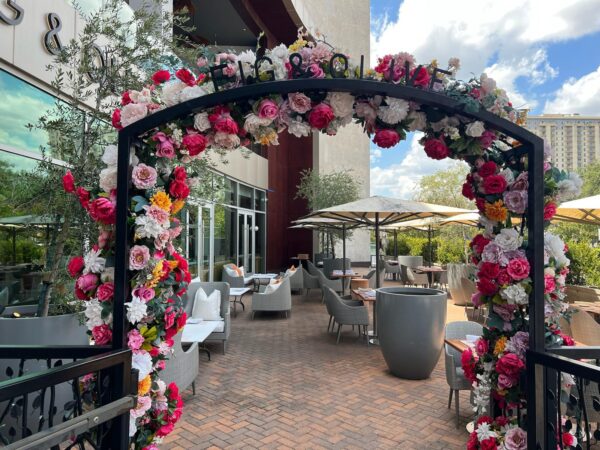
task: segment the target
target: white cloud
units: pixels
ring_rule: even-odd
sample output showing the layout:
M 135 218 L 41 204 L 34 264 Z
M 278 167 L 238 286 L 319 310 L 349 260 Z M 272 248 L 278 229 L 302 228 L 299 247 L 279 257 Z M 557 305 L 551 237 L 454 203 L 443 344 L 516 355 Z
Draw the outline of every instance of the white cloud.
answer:
M 572 78 L 566 81 L 560 89 L 556 91 L 554 97 L 546 102 L 544 109 L 544 113 L 578 113 L 588 115 L 600 115 L 600 65 L 596 71 L 589 73 L 578 79 Z
M 516 106 L 535 106 L 536 100 L 516 90 L 515 81 L 520 77 L 526 77 L 531 84 L 539 84 L 556 75 L 556 69 L 550 66 L 543 46 L 553 42 L 569 40 L 600 30 L 600 17 L 597 13 L 598 0 L 549 1 L 545 0 L 507 0 L 500 2 L 493 0 L 474 2 L 470 0 L 434 1 L 404 0 L 399 8 L 398 20 L 390 21 L 385 17 L 379 21 L 372 21 L 381 27 L 373 31 L 371 38 L 371 63 L 375 63 L 377 56 L 409 50 L 418 60 L 425 63 L 436 57 L 443 68 L 450 56 L 460 58 L 462 67 L 459 77 L 468 78 L 487 70 L 497 79 L 498 85 L 506 90 Z
M 404 158 L 400 163 L 391 165 L 384 168 L 378 166 L 372 167 L 370 172 L 371 186 L 371 195 L 383 195 L 406 199 L 412 199 L 419 181 L 422 176 L 431 174 L 447 168 L 456 163 L 454 160 L 446 159 L 441 161 L 430 159 L 425 153 L 418 141 L 422 136 L 422 133 L 415 133 L 412 137 L 409 150 Z
M 370 148 L 370 162 L 373 163 L 374 163 L 380 159 L 382 155 L 382 150 L 379 148 Z

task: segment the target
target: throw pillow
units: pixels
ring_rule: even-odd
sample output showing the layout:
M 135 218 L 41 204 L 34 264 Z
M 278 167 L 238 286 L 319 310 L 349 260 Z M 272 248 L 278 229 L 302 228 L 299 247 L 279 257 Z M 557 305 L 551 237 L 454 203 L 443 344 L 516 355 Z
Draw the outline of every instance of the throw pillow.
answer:
M 281 284 L 282 283 L 278 282 L 276 283 L 270 283 L 270 284 L 266 286 L 264 293 L 265 294 L 269 294 L 273 293 L 278 289 Z
M 218 290 L 214 290 L 209 297 L 201 287 L 196 293 L 192 310 L 192 318 L 195 319 L 200 318 L 204 320 L 220 320 L 221 292 Z
M 242 266 L 238 268 L 238 273 L 239 273 L 241 277 L 245 277 L 245 270 L 243 266 Z

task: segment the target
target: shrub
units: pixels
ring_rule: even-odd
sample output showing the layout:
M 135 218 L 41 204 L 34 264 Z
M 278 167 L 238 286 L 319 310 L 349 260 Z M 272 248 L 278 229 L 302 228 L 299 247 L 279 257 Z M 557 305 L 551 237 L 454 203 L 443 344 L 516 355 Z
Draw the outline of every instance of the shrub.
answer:
M 570 272 L 567 278 L 567 283 L 571 284 L 591 286 L 600 286 L 600 248 L 596 248 L 592 247 L 588 244 L 579 242 L 567 242 L 569 249 L 567 256 L 571 259 Z

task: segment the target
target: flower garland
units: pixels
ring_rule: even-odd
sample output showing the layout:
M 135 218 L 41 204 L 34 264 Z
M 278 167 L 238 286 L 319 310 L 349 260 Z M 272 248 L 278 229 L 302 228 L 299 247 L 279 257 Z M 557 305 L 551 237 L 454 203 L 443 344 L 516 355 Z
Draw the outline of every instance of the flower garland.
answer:
M 133 194 L 130 211 L 130 224 L 136 232 L 129 256 L 132 297 L 126 304 L 129 327 L 128 344 L 134 353 L 134 365 L 142 374 L 137 406 L 132 412 L 131 431 L 137 448 L 152 448 L 170 431 L 181 413 L 181 402 L 175 386 L 165 387 L 158 376 L 170 352 L 173 335 L 186 323 L 180 300 L 190 279 L 186 261 L 175 251 L 172 242 L 182 230 L 175 216 L 183 206 L 193 180 L 183 167 L 208 149 L 231 150 L 254 143 L 277 146 L 279 133 L 285 131 L 299 138 L 318 131 L 334 136 L 339 128 L 353 122 L 360 123 L 376 145 L 386 149 L 395 146 L 410 130 L 424 133 L 420 141 L 427 155 L 434 159 L 454 158 L 466 161 L 472 168 L 463 187 L 463 195 L 476 201 L 484 231 L 471 241 L 472 262 L 479 268 L 475 305 L 489 305 L 490 319 L 474 352 L 464 352 L 462 361 L 466 376 L 473 382 L 479 420 L 467 446 L 471 449 L 501 447 L 513 450 L 526 447 L 526 437 L 513 413 L 516 406 L 526 406 L 519 382 L 528 343 L 527 305 L 532 286 L 524 227 L 515 227 L 526 215 L 528 185 L 526 161 L 503 158 L 506 151 L 520 144 L 477 121 L 459 114 L 450 115 L 429 106 L 390 97 L 313 91 L 271 95 L 217 106 L 157 127 L 141 137 L 146 146 L 131 160 Z M 449 60 L 447 70 L 439 70 L 437 60 L 420 66 L 408 52 L 383 56 L 374 69 L 363 70 L 323 42 L 309 42 L 302 33 L 296 42 L 266 50 L 263 59 L 248 50 L 239 54 L 203 52 L 194 69 L 158 70 L 144 90 L 123 92 L 120 106 L 112 115 L 113 126 L 119 130 L 157 111 L 223 89 L 234 88 L 248 82 L 342 76 L 428 88 L 455 99 L 467 113 L 486 110 L 519 124 L 523 120 L 495 81 L 483 74 L 466 82 L 453 79 L 461 64 L 455 57 Z M 108 147 L 102 160 L 108 165 L 100 174 L 101 191 L 95 192 L 77 186 L 67 174 L 64 189 L 75 194 L 101 228 L 98 243 L 83 257 L 74 258 L 69 264 L 69 272 L 76 278 L 76 295 L 86 302 L 87 325 L 97 344 L 111 342 L 112 274 L 105 261 L 111 257 L 115 220 L 116 148 Z M 569 263 L 561 238 L 545 233 L 545 293 L 549 345 L 569 344 L 569 338 L 560 333 L 557 320 L 565 313 L 564 285 Z M 576 195 L 582 182 L 575 176 L 558 171 L 545 162 L 545 220 L 550 221 L 560 201 Z M 484 415 L 491 395 L 503 414 L 493 420 Z M 221 76 L 215 77 L 211 67 L 220 66 Z

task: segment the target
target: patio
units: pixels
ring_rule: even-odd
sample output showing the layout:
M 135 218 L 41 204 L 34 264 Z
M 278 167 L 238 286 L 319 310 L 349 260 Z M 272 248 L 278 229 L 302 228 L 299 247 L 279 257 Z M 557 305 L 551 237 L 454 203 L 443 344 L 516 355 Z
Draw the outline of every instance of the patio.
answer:
M 167 449 L 234 448 L 356 448 L 445 449 L 464 449 L 468 436 L 464 426 L 472 411 L 465 391 L 461 395 L 461 428 L 455 429 L 454 407 L 447 409 L 448 387 L 445 378 L 443 354 L 430 379 L 421 381 L 404 380 L 390 375 L 378 347 L 369 346 L 347 327 L 338 346 L 333 335 L 326 332 L 328 318 L 319 291 L 314 290 L 309 297 L 294 295 L 292 313 L 287 321 L 277 314 L 260 314 L 253 322 L 247 309 L 232 320 L 232 332 L 226 356 L 216 346 L 211 363 L 202 358 L 195 397 L 189 390 L 184 393 L 185 413 L 173 432 L 165 439 L 163 447 Z M 464 309 L 448 302 L 448 321 L 464 320 Z M 397 285 L 392 281 L 386 281 L 386 285 Z M 250 303 L 250 296 L 244 298 L 246 304 Z

